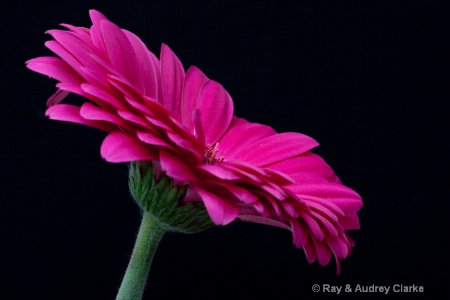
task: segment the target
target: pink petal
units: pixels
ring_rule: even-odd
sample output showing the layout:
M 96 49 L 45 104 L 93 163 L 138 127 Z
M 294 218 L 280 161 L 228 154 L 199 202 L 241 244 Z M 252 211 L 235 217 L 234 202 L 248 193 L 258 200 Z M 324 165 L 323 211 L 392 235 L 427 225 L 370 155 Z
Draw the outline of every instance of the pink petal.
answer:
M 238 215 L 240 210 L 239 207 L 225 200 L 218 196 L 214 192 L 210 192 L 198 187 L 193 188 L 200 196 L 213 222 L 217 225 L 226 225 L 235 220 Z
M 164 106 L 157 102 L 143 95 L 137 89 L 132 86 L 128 84 L 124 78 L 115 76 L 110 76 L 109 80 L 111 84 L 122 92 L 124 97 L 128 104 L 138 111 L 139 115 L 145 115 L 145 118 L 151 123 L 167 130 L 171 130 L 175 132 L 186 132 L 174 120 L 169 111 Z
M 296 173 L 292 173 L 288 174 L 290 175 L 295 179 L 295 183 L 299 184 L 300 185 L 316 183 L 319 184 L 323 183 L 326 184 L 329 182 L 324 178 L 322 177 L 317 174 L 302 172 L 298 172 Z
M 111 22 L 103 19 L 100 24 L 105 46 L 112 66 L 123 76 L 126 78 L 137 88 L 142 87 L 143 83 L 141 82 L 142 78 L 139 78 L 139 74 L 138 70 L 140 69 L 139 62 L 135 60 L 136 56 L 132 46 L 122 30 L 118 26 Z
M 236 180 L 240 178 L 239 176 L 230 170 L 221 166 L 217 165 L 202 165 L 198 168 L 205 171 L 219 179 L 224 180 Z
M 316 260 L 317 256 L 316 248 L 314 243 L 312 239 L 310 237 L 307 242 L 303 247 L 308 263 L 312 263 Z
M 324 242 L 313 239 L 313 240 L 315 244 L 319 265 L 323 266 L 327 265 L 330 261 L 331 257 L 331 252 L 328 246 Z
M 92 58 L 98 51 L 97 50 L 90 40 L 85 42 L 77 33 L 58 30 L 47 31 L 56 39 L 53 41 L 46 41 L 45 46 L 59 56 L 65 61 L 83 78 L 88 81 L 90 80 L 86 73 L 97 71 L 99 74 L 98 69 L 104 70 L 96 60 Z
M 360 225 L 358 216 L 357 216 L 356 212 L 349 212 L 344 216 L 340 217 L 339 220 L 340 224 L 342 225 L 344 229 L 349 230 L 360 229 Z
M 72 32 L 60 30 L 50 30 L 46 32 L 49 33 L 56 40 L 58 44 L 50 42 L 47 42 L 46 46 L 57 54 L 61 56 L 61 58 L 65 60 L 77 71 L 79 71 L 79 67 L 81 66 L 90 67 L 93 63 L 89 55 L 90 53 L 95 52 L 91 45 L 93 44 L 89 45 L 83 42 L 83 40 L 78 37 L 78 35 Z
M 309 207 L 317 208 L 317 210 L 324 211 L 322 210 L 326 209 L 330 211 L 335 215 L 342 216 L 344 216 L 344 212 L 335 204 L 329 201 L 316 197 L 308 195 L 302 195 L 301 199 L 305 201 Z
M 181 63 L 178 58 L 168 46 L 162 43 L 160 58 L 161 70 L 161 78 L 162 98 L 160 98 L 161 102 L 168 110 L 172 112 L 177 119 L 180 120 L 181 114 L 180 109 L 182 93 L 183 84 L 184 80 L 184 69 Z
M 150 145 L 166 147 L 170 147 L 170 145 L 165 141 L 158 136 L 149 132 L 137 132 L 136 134 L 139 139 L 140 140 L 145 143 Z
M 284 192 L 279 186 L 275 185 L 270 182 L 264 182 L 260 187 L 265 191 L 278 200 L 282 200 L 286 198 L 286 194 Z
M 329 236 L 333 237 L 337 237 L 339 233 L 337 228 L 335 226 L 340 227 L 337 222 L 336 225 L 333 224 L 327 219 L 321 215 L 313 211 L 310 212 L 310 213 L 312 217 L 313 217 L 323 225 L 328 232 L 328 238 Z
M 68 29 L 72 32 L 73 32 L 85 43 L 93 46 L 92 43 L 91 36 L 90 38 L 90 33 L 89 29 L 83 27 L 79 27 L 68 24 L 61 23 L 60 25 Z
M 340 259 L 347 257 L 349 248 L 348 244 L 340 238 L 338 237 L 335 238 L 327 240 L 327 242 L 335 255 L 336 255 L 337 258 L 342 258 Z
M 93 22 L 93 24 L 90 28 L 91 39 L 94 46 L 97 50 L 98 54 L 99 55 L 103 57 L 107 57 L 107 52 L 102 33 L 100 25 L 100 21 L 96 22 Z
M 227 183 L 223 182 L 219 184 L 225 188 L 236 197 L 239 201 L 250 204 L 255 203 L 258 199 L 258 197 L 254 194 L 245 188 L 238 186 L 235 184 Z
M 339 275 L 341 271 L 341 262 L 338 257 L 335 256 L 336 268 L 336 275 Z
M 103 14 L 96 10 L 92 9 L 88 11 L 90 12 L 89 13 L 90 17 L 93 24 L 99 24 L 100 22 L 104 20 L 108 20 Z
M 89 95 L 86 94 L 81 88 L 79 84 L 65 83 L 67 82 L 61 82 L 56 84 L 56 87 L 60 89 L 61 90 L 71 93 L 76 94 L 89 99 Z
M 305 135 L 298 133 L 283 133 L 274 135 L 261 139 L 256 142 L 241 148 L 238 155 L 236 155 L 236 159 L 245 161 L 256 166 L 262 166 L 275 163 L 276 162 L 290 158 L 305 152 L 318 145 L 318 143 L 313 139 Z
M 140 112 L 140 114 L 145 114 L 145 118 L 149 121 L 149 123 L 159 127 L 165 131 L 167 131 L 167 133 L 171 139 L 173 138 L 177 139 L 177 142 L 187 142 L 186 147 L 191 148 L 195 145 L 197 145 L 193 136 L 187 133 L 183 127 L 171 114 L 167 109 L 159 103 L 143 96 L 133 87 L 127 84 L 121 77 L 111 76 L 110 79 L 111 84 L 120 90 L 125 94 L 125 98 L 129 104 Z
M 46 106 L 49 107 L 57 104 L 64 100 L 70 93 L 70 92 L 59 89 L 47 100 Z
M 93 85 L 97 86 L 106 90 L 112 90 L 108 80 L 108 75 L 113 74 L 117 74 L 116 70 L 115 70 L 106 62 L 102 59 L 93 54 L 88 55 L 92 61 L 91 65 L 87 67 L 81 66 L 77 68 L 77 72 L 82 76 L 87 83 Z
M 158 74 L 158 66 L 151 57 L 149 51 L 145 45 L 137 36 L 130 32 L 125 30 L 122 30 L 130 42 L 134 50 L 136 62 L 135 76 L 141 80 L 136 83 L 140 85 L 136 87 L 143 91 L 144 94 L 149 97 L 154 99 L 158 99 L 158 91 L 159 87 Z
M 255 203 L 258 199 L 258 197 L 246 188 L 244 188 L 233 183 L 222 181 L 224 182 L 219 182 L 215 181 L 217 182 L 207 182 L 203 183 L 210 186 L 208 187 L 215 190 L 214 186 L 218 186 L 222 188 L 223 188 L 236 197 L 236 199 L 244 203 L 249 204 Z
M 204 144 L 199 144 L 195 138 L 191 133 L 187 132 L 185 127 L 181 123 L 171 116 L 170 116 L 170 125 L 171 129 L 167 131 L 167 136 L 175 143 L 181 147 L 185 148 L 190 151 L 194 153 L 201 154 L 203 155 L 204 148 Z
M 324 199 L 333 203 L 337 205 L 342 211 L 347 212 L 354 212 L 358 210 L 362 207 L 362 203 L 361 198 L 356 192 L 349 188 L 345 186 L 340 184 L 332 183 L 326 182 L 328 183 L 313 183 L 301 185 L 293 185 L 286 187 L 290 190 L 296 194 L 301 198 L 303 194 L 304 195 L 308 195 Z
M 243 162 L 236 161 L 228 162 L 225 161 L 221 163 L 222 167 L 227 169 L 235 173 L 236 174 L 241 176 L 241 178 L 247 178 L 253 182 L 251 183 L 256 183 L 261 184 L 263 181 L 261 177 L 266 175 L 266 174 L 262 169 L 254 167 L 250 165 Z
M 102 21 L 106 21 L 108 20 L 103 14 L 98 11 L 90 9 L 89 12 L 90 17 L 93 24 L 90 29 L 91 37 L 93 43 L 100 53 L 102 53 L 106 55 L 106 49 L 104 41 L 101 30 L 101 23 Z
M 259 190 L 255 190 L 252 192 L 258 196 L 258 201 L 253 203 L 252 204 L 254 208 L 260 212 L 263 216 L 271 218 L 277 218 L 283 221 L 287 221 L 285 214 L 286 209 L 288 205 L 286 201 L 280 201 L 264 191 Z M 294 213 L 294 209 L 292 206 L 293 211 Z
M 136 89 L 127 82 L 125 78 L 120 77 L 111 75 L 108 80 L 111 85 L 119 90 L 123 95 L 122 95 L 125 99 L 127 104 L 133 107 L 141 113 L 139 114 L 148 114 L 152 116 L 155 114 L 158 115 L 158 113 L 165 111 L 165 115 L 160 115 L 161 119 L 162 118 L 168 119 L 168 112 L 162 107 L 160 105 L 156 107 L 148 107 L 151 105 L 155 106 L 156 102 L 152 101 L 146 101 L 145 97 Z M 158 111 L 153 111 L 153 109 L 158 109 Z
M 227 131 L 219 142 L 219 153 L 224 156 L 226 160 L 233 160 L 239 158 L 239 154 L 241 149 L 246 149 L 257 141 L 266 137 L 268 137 L 277 134 L 271 127 L 255 123 L 242 123 Z
M 298 207 L 295 202 L 291 201 L 286 201 L 286 199 L 283 199 L 283 201 L 279 201 L 280 204 L 285 212 L 286 213 L 291 217 L 297 219 L 299 216 L 302 209 L 298 208 Z M 277 215 L 280 216 L 285 213 L 278 209 L 276 209 L 280 212 L 277 212 Z
M 76 84 L 80 84 L 82 79 L 78 75 L 68 64 L 59 58 L 53 57 L 39 57 L 30 60 L 26 62 L 26 66 L 30 69 L 34 71 L 48 76 L 62 82 L 66 82 Z
M 81 85 L 81 89 L 87 94 L 94 98 L 100 99 L 102 101 L 108 104 L 112 107 L 118 110 L 123 110 L 127 109 L 125 104 L 114 97 L 107 91 L 100 87 L 99 86 L 85 83 Z M 97 103 L 99 102 L 97 101 L 93 101 Z
M 118 116 L 111 113 L 103 109 L 96 106 L 89 102 L 85 102 L 81 107 L 80 111 L 80 115 L 85 119 L 90 120 L 104 121 L 110 123 L 117 126 L 123 130 L 127 130 L 128 131 L 133 130 L 129 123 L 126 122 Z
M 185 80 L 183 88 L 183 94 L 181 102 L 182 112 L 182 124 L 186 126 L 192 133 L 194 128 L 193 117 L 193 113 L 197 106 L 197 101 L 200 94 L 201 89 L 208 79 L 199 69 L 193 66 L 189 68 L 186 74 Z
M 276 171 L 271 169 L 266 168 L 264 169 L 269 178 L 269 180 L 275 184 L 282 186 L 289 184 L 295 183 L 296 181 L 290 176 L 284 173 Z
M 127 162 L 145 160 L 152 160 L 158 158 L 157 151 L 133 137 L 123 132 L 117 131 L 109 134 L 104 140 L 101 146 L 101 156 L 106 160 L 110 162 Z
M 339 180 L 330 166 L 319 156 L 310 152 L 307 152 L 297 157 L 291 158 L 278 162 L 269 166 L 271 168 L 287 174 L 294 177 L 299 173 L 309 173 L 316 174 L 331 182 L 339 182 Z
M 347 233 L 344 233 L 348 243 L 350 247 L 354 247 L 355 246 L 355 242 L 354 241 Z M 349 249 L 350 251 L 351 253 L 351 248 Z
M 198 144 L 203 145 L 205 145 L 205 134 L 202 122 L 201 116 L 201 112 L 200 110 L 196 108 L 193 113 L 192 117 L 193 121 L 193 129 L 191 132 L 193 131 L 194 136 L 197 138 L 198 142 Z
M 310 230 L 313 234 L 315 238 L 319 240 L 323 240 L 325 236 L 324 232 L 322 230 L 316 220 L 308 214 L 306 213 L 301 213 L 301 219 L 306 223 Z
M 194 157 L 196 162 L 199 163 L 200 160 L 201 162 L 201 156 L 198 149 L 197 145 L 192 143 L 192 141 L 188 138 L 191 137 L 182 132 L 181 133 L 177 132 L 173 132 L 170 130 L 166 132 L 169 139 L 181 150 L 187 155 L 186 151 L 187 151 Z
M 197 107 L 201 112 L 202 123 L 205 135 L 205 143 L 211 145 L 215 143 L 223 134 L 230 124 L 233 116 L 233 103 L 231 98 L 224 88 L 219 84 L 209 79 L 203 86 L 198 99 Z
M 128 111 L 119 111 L 121 110 L 117 111 L 117 112 L 120 117 L 136 125 L 138 130 L 145 130 L 146 132 L 150 132 L 155 133 L 156 131 L 157 130 L 152 127 L 151 127 L 147 120 L 140 117 L 135 114 Z
M 71 53 L 64 47 L 58 42 L 54 40 L 50 40 L 50 41 L 45 42 L 45 46 L 50 50 L 60 57 L 69 65 L 75 70 L 81 66 L 79 60 L 75 58 L 73 54 Z
M 303 227 L 297 220 L 293 219 L 290 222 L 292 234 L 293 234 L 293 241 L 295 246 L 299 248 L 300 248 L 304 247 L 307 241 L 308 237 L 307 232 Z
M 181 157 L 179 157 L 168 151 L 164 149 L 160 149 L 160 161 L 162 169 L 167 173 L 167 175 L 175 179 L 191 181 L 195 181 L 196 177 L 188 162 L 187 162 Z
M 261 224 L 273 226 L 285 229 L 291 229 L 286 224 L 277 220 L 263 217 L 259 215 L 254 215 L 244 214 L 240 213 L 238 217 L 239 220 L 247 222 L 251 222 Z
M 243 118 L 238 118 L 240 117 L 233 116 L 232 120 L 228 129 L 229 130 L 230 130 L 236 126 L 246 123 L 250 123 L 248 121 Z
M 66 104 L 58 104 L 48 108 L 46 111 L 46 116 L 53 120 L 66 121 L 85 125 L 99 129 L 109 132 L 117 130 L 117 126 L 106 123 L 99 121 L 93 121 L 84 119 L 80 115 L 80 107 L 75 106 Z
M 334 222 L 339 222 L 338 217 L 331 211 L 327 208 L 314 202 L 306 201 L 303 197 L 302 199 L 310 210 L 315 212 L 333 221 Z

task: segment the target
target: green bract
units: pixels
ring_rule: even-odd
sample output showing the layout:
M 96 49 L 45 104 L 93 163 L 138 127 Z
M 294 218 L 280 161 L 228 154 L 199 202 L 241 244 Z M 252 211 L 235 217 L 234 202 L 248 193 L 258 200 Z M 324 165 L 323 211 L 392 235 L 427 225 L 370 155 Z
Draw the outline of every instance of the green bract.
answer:
M 183 186 L 179 187 L 173 185 L 173 180 L 163 174 L 156 180 L 155 173 L 150 163 L 139 161 L 141 162 L 133 162 L 129 164 L 129 187 L 132 195 L 135 200 L 143 209 L 151 214 L 160 224 L 163 229 L 170 231 L 189 233 L 199 232 L 214 225 L 211 220 L 202 202 L 186 203 L 182 201 L 186 192 L 186 187 Z

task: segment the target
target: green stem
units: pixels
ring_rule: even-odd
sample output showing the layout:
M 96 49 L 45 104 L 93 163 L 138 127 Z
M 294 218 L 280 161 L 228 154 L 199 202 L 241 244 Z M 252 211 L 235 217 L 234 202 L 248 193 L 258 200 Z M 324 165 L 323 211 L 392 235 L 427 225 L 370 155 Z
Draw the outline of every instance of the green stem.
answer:
M 166 230 L 162 228 L 158 221 L 148 212 L 144 211 L 141 224 L 139 230 L 131 258 L 117 295 L 116 300 L 138 300 L 142 299 L 149 271 L 154 254 L 160 241 Z

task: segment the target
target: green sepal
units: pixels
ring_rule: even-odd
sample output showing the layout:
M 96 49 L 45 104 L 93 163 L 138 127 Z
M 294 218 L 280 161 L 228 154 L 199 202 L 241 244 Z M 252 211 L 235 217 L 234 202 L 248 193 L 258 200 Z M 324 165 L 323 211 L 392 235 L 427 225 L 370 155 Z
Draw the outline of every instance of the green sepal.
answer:
M 159 222 L 162 228 L 169 231 L 188 233 L 192 233 L 201 231 L 214 225 L 211 220 L 202 202 L 190 203 L 183 203 L 183 199 L 186 193 L 186 186 L 177 187 L 173 185 L 173 179 L 163 174 L 156 180 L 153 168 L 150 162 L 141 162 L 131 162 L 129 165 L 129 187 L 132 195 L 136 202 L 146 211 L 155 217 Z

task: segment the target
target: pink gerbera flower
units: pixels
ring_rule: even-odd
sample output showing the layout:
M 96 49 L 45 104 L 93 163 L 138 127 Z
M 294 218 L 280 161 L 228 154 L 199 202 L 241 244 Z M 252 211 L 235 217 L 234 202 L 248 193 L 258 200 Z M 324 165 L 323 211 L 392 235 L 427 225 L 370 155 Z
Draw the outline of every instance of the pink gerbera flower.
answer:
M 214 224 L 224 225 L 237 220 L 273 225 L 292 231 L 295 246 L 303 249 L 310 264 L 317 259 L 320 265 L 326 265 L 333 254 L 339 268 L 339 260 L 349 256 L 353 242 L 346 231 L 359 228 L 357 212 L 362 206 L 361 198 L 355 191 L 343 185 L 333 171 L 321 157 L 309 151 L 319 144 L 308 136 L 298 133 L 277 133 L 271 127 L 250 122 L 234 116 L 232 98 L 221 85 L 205 76 L 197 67 L 191 67 L 185 72 L 180 61 L 167 45 L 162 45 L 159 59 L 132 33 L 118 27 L 97 11 L 91 9 L 90 14 L 93 25 L 89 29 L 65 24 L 66 30 L 52 30 L 48 32 L 54 39 L 44 44 L 59 57 L 39 57 L 26 62 L 29 69 L 56 78 L 58 90 L 49 100 L 46 114 L 52 119 L 84 124 L 109 132 L 101 147 L 101 156 L 111 162 L 151 161 L 156 172 L 174 179 L 174 185 L 187 188 L 182 203 L 202 202 Z M 79 107 L 60 103 L 68 93 L 75 93 L 90 100 Z

